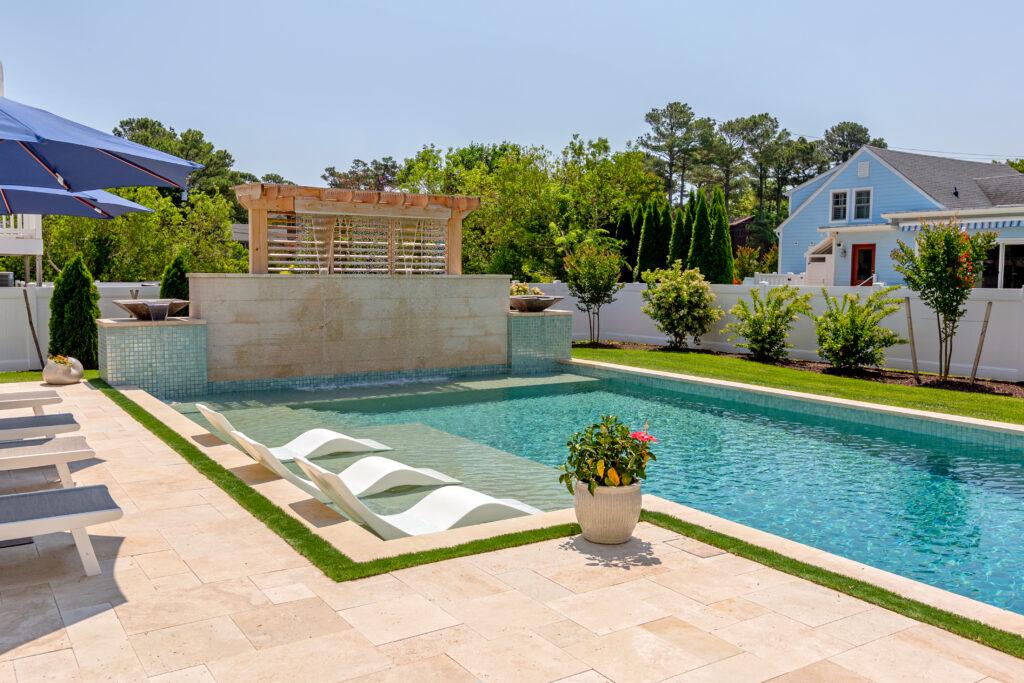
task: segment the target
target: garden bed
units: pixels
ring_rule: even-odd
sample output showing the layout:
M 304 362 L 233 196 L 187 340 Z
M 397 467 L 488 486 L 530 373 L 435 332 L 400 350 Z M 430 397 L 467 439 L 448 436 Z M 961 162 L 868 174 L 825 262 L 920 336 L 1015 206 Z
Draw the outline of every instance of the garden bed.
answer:
M 967 378 L 953 377 L 943 382 L 934 374 L 920 373 L 920 381 L 909 371 L 885 369 L 876 370 L 870 369 L 841 373 L 834 370 L 829 364 L 818 361 L 789 360 L 774 364 L 758 363 L 745 354 L 729 353 L 693 349 L 677 350 L 663 346 L 631 342 L 606 341 L 598 343 L 578 342 L 574 344 L 573 349 L 591 349 L 643 351 L 676 356 L 709 356 L 725 359 L 736 359 L 750 364 L 751 368 L 783 368 L 822 375 L 868 381 L 879 384 L 896 385 L 1024 399 L 1024 383 L 1017 383 L 980 379 L 972 384 Z

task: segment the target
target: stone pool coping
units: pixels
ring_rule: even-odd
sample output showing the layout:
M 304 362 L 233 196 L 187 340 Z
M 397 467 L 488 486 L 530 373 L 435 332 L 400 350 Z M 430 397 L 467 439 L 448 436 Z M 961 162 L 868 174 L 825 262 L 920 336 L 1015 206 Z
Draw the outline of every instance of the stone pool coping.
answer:
M 287 481 L 277 478 L 230 445 L 224 443 L 174 408 L 141 389 L 118 386 L 119 391 L 187 440 L 206 455 L 219 463 L 354 561 L 363 562 L 415 552 L 440 549 L 496 536 L 576 522 L 572 508 L 422 536 L 383 541 L 365 529 L 339 516 L 335 511 L 309 497 Z M 1019 614 L 822 550 L 648 494 L 644 498 L 644 510 L 663 513 L 781 554 L 785 556 L 889 590 L 901 596 L 1019 635 L 1024 635 L 1024 615 Z M 721 386 L 766 389 L 733 382 L 693 378 Z M 884 406 L 841 399 L 829 399 L 847 405 L 889 408 Z M 637 370 L 633 368 L 589 361 L 572 361 L 616 369 Z M 792 397 L 823 398 L 815 395 L 779 390 L 770 390 Z M 640 372 L 686 379 L 690 376 L 654 371 Z M 951 418 L 956 417 L 922 411 L 909 412 Z
M 911 417 L 958 427 L 972 427 L 1017 436 L 1024 439 L 1024 425 L 988 420 L 983 419 L 842 398 L 738 382 L 636 367 L 591 360 L 573 359 L 558 361 L 568 367 L 596 368 L 626 374 L 667 379 L 705 386 L 730 389 L 795 400 L 862 410 L 900 417 Z

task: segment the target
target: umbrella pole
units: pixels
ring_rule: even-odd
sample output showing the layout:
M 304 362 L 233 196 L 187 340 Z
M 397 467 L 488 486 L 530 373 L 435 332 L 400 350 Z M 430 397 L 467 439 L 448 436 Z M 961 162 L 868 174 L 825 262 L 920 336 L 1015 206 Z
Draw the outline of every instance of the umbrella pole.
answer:
M 40 368 L 41 370 L 44 366 L 44 365 L 37 335 L 33 321 L 30 305 L 27 292 L 27 281 L 26 286 L 22 288 L 23 296 L 28 322 L 36 353 Z

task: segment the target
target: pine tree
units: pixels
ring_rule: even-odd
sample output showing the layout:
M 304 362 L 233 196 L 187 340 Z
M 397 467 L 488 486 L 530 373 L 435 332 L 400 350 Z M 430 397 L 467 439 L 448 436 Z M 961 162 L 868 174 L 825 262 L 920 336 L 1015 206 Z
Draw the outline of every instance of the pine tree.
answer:
M 172 259 L 163 272 L 160 287 L 160 297 L 167 299 L 178 299 L 189 300 L 189 284 L 183 255 L 179 254 Z M 179 313 L 183 316 L 188 316 L 188 306 Z
M 706 274 L 708 265 L 706 261 L 711 241 L 711 225 L 707 198 L 704 190 L 698 190 L 695 196 L 692 222 L 691 241 L 686 265 L 687 269 L 699 269 L 706 279 L 710 281 Z
M 708 270 L 703 272 L 707 280 L 713 284 L 732 284 L 734 277 L 734 268 L 731 239 L 728 216 L 725 204 L 724 192 L 720 187 L 716 187 L 713 193 L 710 212 L 711 226 L 711 236 L 710 243 L 705 260 Z
M 641 281 L 643 273 L 658 268 L 657 258 L 658 236 L 661 226 L 661 211 L 657 204 L 651 203 L 646 208 L 644 212 L 634 276 L 634 281 Z
M 676 210 L 670 241 L 668 260 L 668 266 L 672 265 L 676 260 L 680 260 L 685 270 L 689 250 L 693 219 L 694 197 L 694 192 L 690 191 L 688 202 L 680 209 Z
M 97 364 L 98 331 L 96 321 L 100 314 L 98 305 L 99 293 L 80 253 L 66 264 L 56 279 L 50 303 L 49 338 L 48 354 L 68 356 L 79 360 L 85 368 L 95 368 Z

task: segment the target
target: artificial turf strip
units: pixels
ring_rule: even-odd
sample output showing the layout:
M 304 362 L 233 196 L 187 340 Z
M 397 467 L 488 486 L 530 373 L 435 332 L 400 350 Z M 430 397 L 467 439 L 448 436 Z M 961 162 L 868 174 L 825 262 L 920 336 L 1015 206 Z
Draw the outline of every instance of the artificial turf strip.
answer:
M 90 383 L 181 456 L 333 580 L 344 581 L 367 577 L 414 566 L 579 534 L 578 524 L 568 524 L 509 534 L 450 547 L 390 557 L 363 563 L 355 562 L 299 522 L 129 398 L 102 380 L 90 380 Z M 922 622 L 927 623 L 1017 657 L 1024 658 L 1024 638 L 907 598 L 877 586 L 790 558 L 775 552 L 662 513 L 642 511 L 641 520 L 674 531 L 737 555 L 866 601 Z
M 385 573 L 403 568 L 579 534 L 579 527 L 575 524 L 566 524 L 493 537 L 446 548 L 412 553 L 360 563 L 354 561 L 197 448 L 183 437 L 119 391 L 99 378 L 89 382 L 148 430 L 155 435 L 242 506 L 333 580 L 344 581 Z
M 42 375 L 41 371 L 36 370 L 32 371 L 12 371 L 0 372 L 0 384 L 7 383 L 42 381 Z M 90 380 L 99 378 L 99 374 L 98 370 L 85 370 L 83 379 Z
M 677 518 L 663 513 L 643 510 L 640 519 L 761 564 L 854 597 L 921 622 L 926 623 L 1017 657 L 1024 658 L 1024 637 L 982 623 L 902 596 L 894 592 L 857 579 L 794 559 L 776 552 Z
M 572 349 L 572 356 L 577 359 L 598 361 L 661 371 L 692 375 L 848 399 L 1012 423 L 1024 424 L 1024 402 L 1021 398 L 916 386 L 886 384 L 874 381 L 813 372 L 758 362 L 744 358 L 704 353 L 670 352 L 655 350 L 590 348 L 577 346 Z

